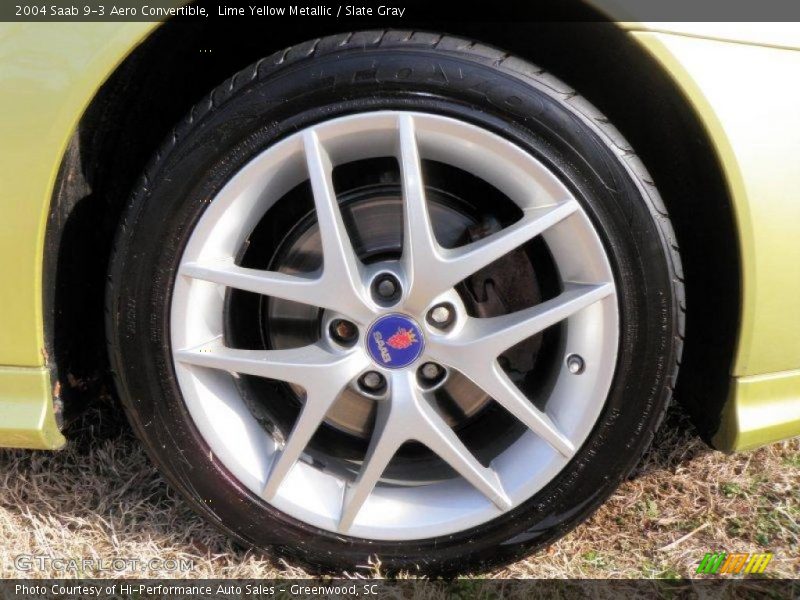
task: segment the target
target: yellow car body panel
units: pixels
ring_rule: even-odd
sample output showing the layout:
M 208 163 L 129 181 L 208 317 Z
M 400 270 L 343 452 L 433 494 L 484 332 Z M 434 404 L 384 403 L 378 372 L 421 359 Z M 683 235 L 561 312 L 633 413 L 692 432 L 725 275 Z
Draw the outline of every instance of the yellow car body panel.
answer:
M 33 368 L 15 367 L 0 367 L 0 446 L 37 449 L 53 449 L 61 447 L 65 441 L 57 426 L 53 405 L 53 397 L 50 385 L 49 371 L 44 367 Z
M 742 255 L 742 310 L 736 360 L 732 368 L 731 396 L 723 412 L 723 422 L 713 442 L 722 449 L 741 450 L 800 434 L 800 282 L 800 191 L 800 51 L 774 45 L 751 45 L 672 34 L 633 31 L 632 35 L 665 67 L 686 94 L 707 129 L 722 164 L 734 209 Z
M 796 436 L 800 433 L 800 370 L 734 378 L 730 399 L 724 408 L 721 425 L 713 441 L 716 446 L 722 449 L 737 450 L 749 450 L 773 441 L 785 439 Z
M 4 283 L 0 287 L 0 366 L 0 420 L 0 446 L 54 448 L 64 443 L 53 414 L 53 394 L 46 365 L 44 338 L 42 278 L 45 231 L 54 184 L 66 146 L 84 110 L 107 77 L 157 23 L 26 23 L 0 25 L 0 156 L 0 272 Z
M 14 284 L 0 286 L 0 365 L 41 366 L 45 364 L 42 318 L 42 268 L 45 230 L 54 184 L 66 146 L 84 110 L 106 78 L 156 23 L 71 23 L 0 24 L 0 183 L 0 270 L 4 280 Z
M 794 198 L 800 188 L 800 169 L 795 168 L 800 150 L 800 78 L 774 75 L 800 72 L 800 52 L 793 49 L 800 40 L 784 29 L 715 29 L 713 24 L 700 24 L 673 34 L 652 25 L 627 23 L 631 36 L 653 55 L 684 92 L 707 129 L 719 155 L 731 196 L 740 239 L 743 295 L 738 350 L 732 373 L 732 390 L 715 443 L 723 450 L 739 450 L 800 434 L 800 323 L 795 306 L 800 294 L 800 238 L 795 231 L 800 219 L 800 203 Z M 0 273 L 6 285 L 0 287 L 0 404 L 0 447 L 56 448 L 65 442 L 56 425 L 44 339 L 42 279 L 45 230 L 56 176 L 67 145 L 82 114 L 104 81 L 157 23 L 30 23 L 0 25 Z

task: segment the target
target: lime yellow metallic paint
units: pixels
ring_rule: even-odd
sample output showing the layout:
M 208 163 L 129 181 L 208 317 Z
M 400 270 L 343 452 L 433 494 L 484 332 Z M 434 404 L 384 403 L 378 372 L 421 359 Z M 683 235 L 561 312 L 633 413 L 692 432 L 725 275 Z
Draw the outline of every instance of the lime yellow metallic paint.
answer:
M 49 373 L 46 368 L 0 367 L 0 442 L 0 446 L 39 449 L 53 449 L 62 446 L 65 440 L 58 429 L 54 415 Z
M 631 34 L 665 67 L 686 94 L 705 125 L 721 160 L 733 203 L 742 253 L 742 310 L 737 357 L 732 372 L 734 379 L 715 444 L 722 449 L 739 450 L 800 434 L 800 330 L 800 51 L 783 47 L 714 41 L 691 36 L 635 31 Z
M 789 438 L 800 434 L 800 370 L 735 378 L 730 400 L 725 406 L 721 426 L 713 441 L 719 449 L 748 450 L 773 441 Z
M 0 263 L 4 281 L 12 284 L 0 286 L 0 334 L 6 343 L 0 344 L 0 365 L 44 366 L 43 344 L 41 273 L 45 228 L 54 182 L 68 141 L 84 110 L 104 80 L 155 23 L 119 23 L 28 23 L 0 25 L 0 179 L 2 186 L 0 193 Z
M 42 305 L 42 269 L 45 228 L 55 179 L 66 145 L 84 110 L 104 80 L 156 23 L 26 23 L 22 24 L 0 24 L 0 275 L 0 364 L 15 368 L 0 368 L 0 445 L 53 448 L 65 442 L 56 427 L 52 407 L 52 391 L 45 366 Z
M 752 40 L 739 28 L 734 37 L 772 48 L 701 39 L 703 24 L 685 35 L 674 35 L 626 24 L 632 35 L 662 64 L 684 91 L 707 128 L 721 158 L 733 201 L 742 250 L 743 304 L 742 323 L 731 398 L 725 410 L 725 420 L 716 441 L 720 449 L 744 449 L 800 433 L 800 321 L 794 308 L 800 295 L 800 238 L 794 230 L 800 221 L 800 202 L 794 201 L 800 186 L 800 169 L 796 169 L 800 128 L 798 78 L 774 75 L 799 72 L 800 52 L 783 49 L 791 38 L 785 34 L 772 44 L 769 31 L 760 30 Z M 53 417 L 51 387 L 44 354 L 42 306 L 42 263 L 45 227 L 55 178 L 67 143 L 85 107 L 114 68 L 156 24 L 152 23 L 0 24 L 0 271 L 6 284 L 0 288 L 0 366 L 0 395 L 0 446 L 54 448 L 64 443 Z M 718 27 L 710 36 L 726 38 Z

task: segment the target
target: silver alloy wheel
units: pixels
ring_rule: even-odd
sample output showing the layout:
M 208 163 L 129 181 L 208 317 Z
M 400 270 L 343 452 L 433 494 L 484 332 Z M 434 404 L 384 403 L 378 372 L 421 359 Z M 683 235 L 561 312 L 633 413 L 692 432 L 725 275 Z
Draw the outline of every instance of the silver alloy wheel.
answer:
M 569 189 L 538 160 L 514 144 L 486 130 L 453 118 L 412 112 L 379 111 L 332 119 L 297 133 L 262 152 L 233 177 L 203 213 L 183 253 L 171 306 L 171 339 L 177 378 L 189 413 L 213 454 L 245 487 L 291 517 L 326 530 L 373 540 L 412 540 L 455 533 L 486 522 L 526 501 L 562 470 L 591 431 L 603 407 L 614 374 L 619 336 L 619 318 L 612 270 L 597 231 Z M 393 156 L 399 163 L 404 206 L 402 259 L 366 266 L 356 257 L 339 210 L 332 179 L 333 168 L 354 160 Z M 314 345 L 287 350 L 245 350 L 226 347 L 222 336 L 226 286 L 324 308 L 326 318 L 344 318 L 359 326 L 360 342 L 344 348 L 323 335 Z M 449 164 L 487 181 L 515 202 L 524 214 L 517 222 L 487 237 L 457 248 L 441 248 L 432 232 L 421 166 L 423 158 Z M 544 239 L 561 279 L 562 293 L 532 307 L 499 317 L 479 318 L 469 316 L 454 285 L 540 234 Z M 416 369 L 430 361 L 466 376 L 523 424 L 527 431 L 486 466 L 480 463 L 428 401 L 430 391 L 419 386 Z M 234 258 L 264 214 L 289 190 L 310 179 L 322 243 L 323 269 L 307 276 L 238 267 Z M 351 481 L 304 458 L 304 449 L 340 393 L 369 371 L 378 371 L 386 380 L 367 454 L 358 476 Z M 536 407 L 509 378 L 496 360 L 500 353 L 562 321 L 566 323 L 561 362 L 543 411 Z M 285 381 L 306 390 L 302 411 L 286 441 L 273 439 L 252 415 L 234 382 L 239 373 Z M 423 443 L 461 476 L 414 487 L 378 483 L 382 472 L 401 445 L 409 439 Z M 368 332 L 388 314 L 414 326 L 425 348 L 404 368 L 390 368 L 370 349 Z M 370 289 L 378 273 L 392 273 L 400 283 L 403 294 L 395 305 L 376 304 Z M 442 330 L 425 318 L 433 307 L 446 302 L 455 309 L 454 321 Z M 569 356 L 579 356 L 583 366 L 578 373 L 566 363 Z

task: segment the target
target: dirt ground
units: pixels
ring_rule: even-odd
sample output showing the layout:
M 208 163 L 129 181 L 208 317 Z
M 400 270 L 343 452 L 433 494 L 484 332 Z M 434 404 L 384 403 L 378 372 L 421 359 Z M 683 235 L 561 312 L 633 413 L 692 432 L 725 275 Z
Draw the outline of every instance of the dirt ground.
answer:
M 72 433 L 68 448 L 57 453 L 30 451 L 0 451 L 0 561 L 3 577 L 188 577 L 233 578 L 305 577 L 303 568 L 275 556 L 238 548 L 189 510 L 158 476 L 113 406 L 93 410 Z M 710 550 L 775 553 L 764 575 L 772 577 L 800 578 L 800 440 L 796 439 L 748 453 L 728 456 L 710 450 L 699 438 L 677 408 L 669 414 L 651 449 L 635 473 L 594 516 L 560 541 L 512 565 L 487 575 L 502 578 L 669 578 L 692 577 L 700 559 Z M 63 572 L 50 568 L 22 571 L 14 566 L 20 554 L 65 558 L 82 557 L 192 560 L 193 568 L 182 573 L 154 567 L 144 572 Z M 381 575 L 379 565 L 367 566 L 349 575 Z

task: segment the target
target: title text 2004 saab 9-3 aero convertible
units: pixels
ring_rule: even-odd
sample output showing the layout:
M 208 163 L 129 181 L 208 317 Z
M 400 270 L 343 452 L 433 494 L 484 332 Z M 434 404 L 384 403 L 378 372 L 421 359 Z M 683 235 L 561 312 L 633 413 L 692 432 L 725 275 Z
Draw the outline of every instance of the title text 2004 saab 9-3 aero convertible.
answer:
M 351 567 L 377 554 L 386 568 L 435 572 L 488 568 L 550 542 L 587 517 L 634 467 L 653 437 L 674 392 L 709 445 L 734 452 L 800 434 L 800 200 L 800 31 L 796 26 L 616 23 L 455 26 L 452 31 L 330 31 L 330 24 L 271 33 L 209 21 L 153 23 L 33 23 L 4 26 L 0 38 L 0 224 L 0 445 L 54 450 L 64 444 L 63 428 L 107 375 L 150 458 L 192 507 L 237 539 L 260 548 L 275 546 L 320 568 Z

